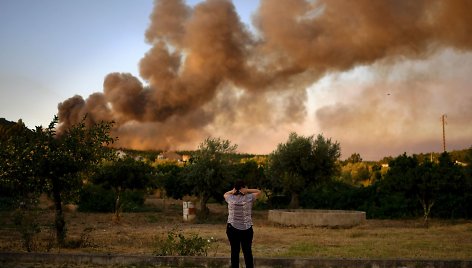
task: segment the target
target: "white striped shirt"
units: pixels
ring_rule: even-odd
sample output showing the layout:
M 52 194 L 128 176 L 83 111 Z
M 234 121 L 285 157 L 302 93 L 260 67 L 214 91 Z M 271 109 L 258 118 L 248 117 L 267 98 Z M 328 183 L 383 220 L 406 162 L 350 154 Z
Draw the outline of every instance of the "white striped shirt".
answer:
M 228 204 L 228 220 L 227 222 L 231 224 L 234 228 L 241 230 L 245 230 L 249 229 L 252 225 L 252 209 L 253 203 L 255 199 L 254 194 L 250 193 L 245 195 L 230 195 L 225 199 Z

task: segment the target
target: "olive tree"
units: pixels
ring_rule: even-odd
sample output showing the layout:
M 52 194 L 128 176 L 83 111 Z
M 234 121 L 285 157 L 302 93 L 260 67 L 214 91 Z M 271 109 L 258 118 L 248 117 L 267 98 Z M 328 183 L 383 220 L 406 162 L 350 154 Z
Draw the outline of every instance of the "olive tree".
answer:
M 234 170 L 230 155 L 236 152 L 237 145 L 232 145 L 229 140 L 223 140 L 219 138 L 208 137 L 199 146 L 193 157 L 193 161 L 185 167 L 185 172 L 187 180 L 187 185 L 191 188 L 193 193 L 199 197 L 200 201 L 200 212 L 202 217 L 206 217 L 209 212 L 207 205 L 208 200 L 213 196 L 216 200 L 221 199 L 230 179 L 232 179 Z
M 299 196 L 302 191 L 308 187 L 330 179 L 338 171 L 338 167 L 336 163 L 340 156 L 340 144 L 325 138 L 321 135 L 317 136 L 316 140 L 311 136 L 308 137 L 300 136 L 295 133 L 291 133 L 286 143 L 279 144 L 276 149 L 269 155 L 267 172 L 275 190 L 281 188 L 291 195 L 290 207 L 295 208 L 299 207 Z

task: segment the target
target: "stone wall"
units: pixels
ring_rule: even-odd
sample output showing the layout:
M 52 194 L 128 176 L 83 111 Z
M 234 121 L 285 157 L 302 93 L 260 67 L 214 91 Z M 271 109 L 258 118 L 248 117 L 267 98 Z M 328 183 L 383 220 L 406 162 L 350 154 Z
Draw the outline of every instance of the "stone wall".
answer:
M 230 257 L 193 257 L 171 256 L 166 257 L 134 255 L 101 254 L 39 253 L 0 252 L 0 267 L 38 267 L 30 264 L 43 264 L 49 267 L 80 267 L 90 265 L 94 267 L 121 267 L 129 265 L 136 265 L 140 267 L 227 267 L 230 267 Z M 340 268 L 346 267 L 353 268 L 411 268 L 415 267 L 434 268 L 472 268 L 472 260 L 434 260 L 394 259 L 333 259 L 311 258 L 260 258 L 254 257 L 255 267 L 262 268 L 270 267 L 297 268 L 315 267 L 324 268 L 331 268 L 335 267 Z M 18 265 L 24 263 L 30 266 L 24 266 Z M 242 259 L 240 263 L 244 263 Z

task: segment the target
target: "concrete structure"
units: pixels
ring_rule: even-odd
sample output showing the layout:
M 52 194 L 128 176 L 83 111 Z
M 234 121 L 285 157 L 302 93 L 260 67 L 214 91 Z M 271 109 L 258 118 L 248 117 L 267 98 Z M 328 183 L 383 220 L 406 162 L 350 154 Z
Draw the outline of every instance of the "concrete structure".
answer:
M 270 221 L 284 225 L 293 226 L 305 226 L 328 227 L 342 227 L 346 228 L 355 226 L 361 224 L 366 220 L 366 216 L 365 212 L 359 211 L 333 210 L 321 210 L 299 209 L 292 210 L 269 210 L 268 217 L 269 221 Z
M 81 267 L 90 265 L 110 268 L 127 266 L 131 265 L 141 267 L 230 267 L 230 257 L 200 257 L 168 256 L 160 257 L 156 256 L 134 255 L 100 254 L 43 253 L 0 252 L 0 267 L 42 267 L 44 266 L 33 266 L 32 264 L 46 265 L 45 267 Z M 456 268 L 460 267 L 465 268 L 472 267 L 472 259 L 464 260 L 425 260 L 403 259 L 339 259 L 317 258 L 254 258 L 255 267 L 261 268 L 272 267 L 280 267 L 287 268 L 291 267 L 300 268 L 314 267 L 323 268 L 341 268 L 345 267 L 354 268 L 396 268 L 400 267 L 405 268 L 421 267 L 428 268 Z M 240 263 L 244 263 L 243 258 Z M 22 266 L 19 264 L 27 264 Z
M 189 202 L 184 201 L 183 204 L 183 221 L 185 222 L 192 221 L 195 219 L 196 215 L 196 211 L 195 206 L 193 203 L 194 202 L 187 201 Z

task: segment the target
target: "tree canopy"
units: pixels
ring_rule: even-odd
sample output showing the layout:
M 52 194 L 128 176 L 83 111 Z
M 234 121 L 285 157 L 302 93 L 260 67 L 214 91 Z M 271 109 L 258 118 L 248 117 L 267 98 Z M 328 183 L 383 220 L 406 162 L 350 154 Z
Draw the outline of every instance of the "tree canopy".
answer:
M 20 128 L 17 132 L 1 142 L 2 151 L 0 155 L 2 163 L 0 174 L 2 185 L 9 185 L 21 200 L 34 200 L 38 196 L 30 194 L 43 192 L 51 196 L 54 202 L 56 213 L 55 223 L 57 240 L 59 244 L 64 244 L 66 232 L 62 204 L 77 194 L 82 182 L 81 175 L 92 166 L 108 156 L 110 152 L 104 145 L 111 144 L 115 140 L 109 135 L 112 123 L 103 122 L 87 127 L 84 120 L 60 134 L 56 133 L 55 128 L 59 119 L 55 117 L 47 128 L 37 127 L 34 131 L 29 131 L 24 127 Z
M 138 189 L 143 190 L 151 184 L 152 172 L 153 170 L 151 166 L 142 161 L 137 161 L 130 157 L 125 157 L 117 160 L 104 163 L 100 168 L 92 177 L 93 183 L 104 187 L 113 189 L 115 196 L 115 218 L 119 221 L 122 204 L 122 194 L 127 190 L 133 190 Z
M 199 197 L 200 201 L 200 213 L 205 217 L 209 211 L 206 204 L 211 197 L 215 198 L 217 200 L 222 200 L 222 196 L 225 191 L 231 184 L 230 180 L 232 179 L 234 170 L 230 155 L 235 153 L 237 145 L 232 145 L 230 141 L 217 138 L 208 137 L 199 145 L 198 149 L 194 154 L 192 163 L 185 167 L 185 172 L 187 180 L 187 184 L 195 195 Z
M 297 135 L 296 133 L 291 133 L 286 143 L 279 144 L 276 150 L 269 155 L 268 164 L 268 175 L 271 180 L 275 190 L 282 189 L 291 195 L 290 207 L 295 208 L 299 207 L 299 195 L 306 188 L 331 179 L 337 172 L 338 168 L 336 163 L 340 156 L 340 144 L 325 138 L 321 135 L 317 136 L 316 140 L 311 136 L 306 137 Z

